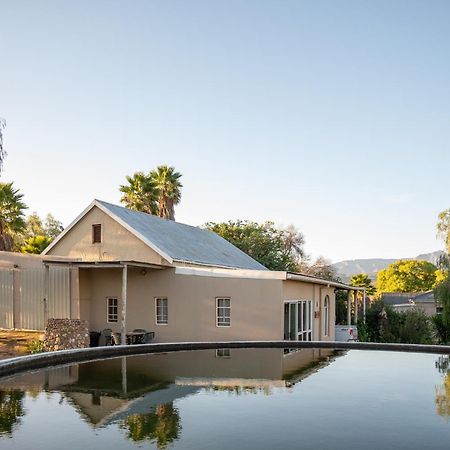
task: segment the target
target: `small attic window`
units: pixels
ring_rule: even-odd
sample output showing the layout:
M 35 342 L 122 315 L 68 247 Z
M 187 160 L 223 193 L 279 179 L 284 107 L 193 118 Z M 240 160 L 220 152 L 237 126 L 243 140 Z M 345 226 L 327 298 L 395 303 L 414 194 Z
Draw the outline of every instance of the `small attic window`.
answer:
M 102 229 L 101 224 L 93 224 L 92 227 L 92 242 L 95 243 L 101 243 L 102 231 Z

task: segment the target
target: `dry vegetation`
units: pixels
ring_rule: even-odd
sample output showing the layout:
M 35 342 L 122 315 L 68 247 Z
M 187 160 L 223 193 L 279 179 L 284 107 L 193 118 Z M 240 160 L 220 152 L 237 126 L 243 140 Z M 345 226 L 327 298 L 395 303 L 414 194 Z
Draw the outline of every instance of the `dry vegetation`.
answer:
M 10 358 L 18 356 L 22 356 L 30 353 L 28 346 L 31 341 L 40 339 L 43 333 L 39 332 L 32 332 L 4 330 L 0 330 L 0 360 L 3 359 Z

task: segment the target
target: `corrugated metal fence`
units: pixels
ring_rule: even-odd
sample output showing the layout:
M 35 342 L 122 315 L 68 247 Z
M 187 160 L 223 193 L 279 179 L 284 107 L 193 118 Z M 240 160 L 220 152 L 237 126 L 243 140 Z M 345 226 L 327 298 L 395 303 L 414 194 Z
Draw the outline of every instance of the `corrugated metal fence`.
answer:
M 15 326 L 22 329 L 35 330 L 44 330 L 46 318 L 70 318 L 70 268 L 50 267 L 48 279 L 48 300 L 46 305 L 44 299 L 46 295 L 46 281 L 45 268 L 19 269 L 0 269 L 0 328 L 11 328 Z M 15 312 L 14 304 L 20 313 Z M 15 284 L 14 277 L 18 277 Z M 19 293 L 14 291 L 19 288 Z

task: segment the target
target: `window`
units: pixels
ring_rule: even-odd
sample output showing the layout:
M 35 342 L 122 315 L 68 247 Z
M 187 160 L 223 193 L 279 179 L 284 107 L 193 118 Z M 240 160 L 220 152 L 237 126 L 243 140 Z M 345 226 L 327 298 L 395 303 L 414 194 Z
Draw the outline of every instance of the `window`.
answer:
M 284 307 L 284 340 L 312 341 L 312 314 L 313 310 L 312 305 L 312 301 L 308 300 L 303 300 L 299 301 L 293 301 L 285 302 Z
M 230 298 L 216 298 L 216 325 L 219 327 L 229 327 L 231 324 L 231 309 Z
M 330 311 L 329 313 L 330 305 L 330 300 L 329 295 L 326 295 L 324 299 L 324 306 L 323 310 L 324 314 L 324 334 L 325 336 L 329 336 L 329 325 Z
M 167 325 L 168 323 L 168 299 L 166 298 L 155 298 L 156 321 L 157 326 L 158 325 Z
M 118 299 L 116 298 L 110 297 L 108 298 L 107 299 L 107 323 L 117 323 L 118 321 Z
M 218 348 L 220 349 L 216 349 L 216 358 L 230 358 L 231 356 L 231 354 L 230 349 L 224 348 Z
M 101 243 L 102 232 L 102 228 L 101 224 L 95 224 L 93 225 L 92 226 L 92 243 Z

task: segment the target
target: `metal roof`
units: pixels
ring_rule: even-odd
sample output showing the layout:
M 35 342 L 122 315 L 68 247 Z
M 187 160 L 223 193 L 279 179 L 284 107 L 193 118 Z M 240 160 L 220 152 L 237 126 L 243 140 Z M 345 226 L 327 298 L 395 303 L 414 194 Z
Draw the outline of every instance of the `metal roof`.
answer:
M 136 211 L 102 201 L 96 200 L 99 206 L 107 210 L 111 215 L 127 225 L 129 229 L 146 242 L 151 243 L 153 248 L 170 257 L 173 261 L 212 266 L 258 270 L 267 270 L 264 266 L 215 233 L 207 230 Z
M 382 293 L 381 299 L 385 304 L 390 305 L 410 304 L 412 301 L 425 302 L 434 302 L 434 292 L 431 290 L 426 292 L 416 293 L 398 293 L 392 292 Z

